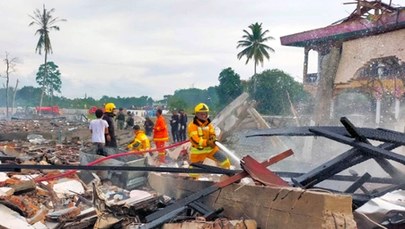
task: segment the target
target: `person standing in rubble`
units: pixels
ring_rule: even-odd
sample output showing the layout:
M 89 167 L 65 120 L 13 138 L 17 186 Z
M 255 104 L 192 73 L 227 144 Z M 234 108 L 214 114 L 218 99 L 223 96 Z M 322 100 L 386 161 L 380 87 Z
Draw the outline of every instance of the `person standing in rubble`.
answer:
M 166 143 L 169 139 L 168 135 L 168 131 L 165 119 L 162 115 L 162 111 L 161 109 L 157 109 L 156 114 L 157 119 L 156 120 L 155 125 L 153 129 L 153 140 L 155 144 L 157 149 L 161 149 L 159 150 L 158 151 L 158 158 L 161 163 L 165 163 L 165 150 L 160 148 L 166 147 L 165 146 L 165 141 Z
M 172 112 L 172 115 L 170 121 L 171 130 L 173 141 L 173 142 L 177 142 L 180 141 L 179 138 L 179 116 L 176 109 L 175 108 Z
M 92 135 L 91 141 L 96 147 L 96 153 L 100 155 L 104 155 L 105 135 L 106 134 L 108 134 L 108 129 L 109 125 L 106 121 L 102 119 L 103 115 L 103 111 L 101 109 L 97 109 L 95 112 L 96 117 L 97 118 L 90 121 L 89 128 Z
M 130 150 L 142 151 L 151 149 L 150 148 L 150 143 L 149 139 L 144 132 L 145 131 L 142 131 L 139 125 L 135 125 L 133 126 L 134 134 L 135 136 L 133 141 L 129 144 L 128 144 L 127 148 Z
M 147 136 L 151 136 L 152 134 L 153 129 L 154 125 L 153 121 L 151 120 L 149 116 L 147 116 L 145 117 L 144 128 Z
M 123 109 L 124 108 L 119 108 L 119 111 L 116 118 L 117 122 L 117 125 L 119 130 L 123 130 L 125 122 L 125 115 Z
M 127 117 L 125 129 L 133 128 L 134 126 L 134 121 L 133 112 L 132 114 L 129 110 L 127 113 L 127 116 L 129 117 Z
M 186 134 L 187 124 L 188 120 L 187 115 L 182 108 L 181 110 L 180 108 L 179 113 L 179 141 L 185 141 L 186 139 Z
M 202 163 L 207 158 L 211 159 L 217 162 L 220 167 L 228 169 L 230 168 L 230 160 L 226 156 L 219 152 L 219 148 L 216 146 L 215 142 L 217 139 L 214 127 L 210 120 L 208 116 L 209 111 L 209 107 L 204 103 L 200 103 L 194 108 L 195 116 L 192 121 L 188 126 L 188 135 L 191 143 L 190 160 L 191 163 Z
M 108 122 L 108 133 L 105 134 L 105 141 L 106 141 L 105 145 L 106 147 L 110 147 L 117 148 L 117 143 L 115 134 L 114 121 L 113 119 L 115 115 L 116 108 L 114 103 L 107 103 L 106 105 L 105 103 L 103 119 Z

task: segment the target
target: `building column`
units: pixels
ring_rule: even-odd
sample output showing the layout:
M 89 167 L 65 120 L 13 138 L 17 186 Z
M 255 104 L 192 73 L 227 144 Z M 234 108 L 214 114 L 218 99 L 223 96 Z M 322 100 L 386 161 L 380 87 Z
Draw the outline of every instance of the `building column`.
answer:
M 303 71 L 303 83 L 307 82 L 308 66 L 308 56 L 310 49 L 309 47 L 305 47 L 304 50 L 304 56 Z
M 377 98 L 376 101 L 376 117 L 375 121 L 377 125 L 378 124 L 380 123 L 381 109 L 381 99 Z
M 400 100 L 397 98 L 395 98 L 395 119 L 397 122 L 399 118 L 400 106 Z

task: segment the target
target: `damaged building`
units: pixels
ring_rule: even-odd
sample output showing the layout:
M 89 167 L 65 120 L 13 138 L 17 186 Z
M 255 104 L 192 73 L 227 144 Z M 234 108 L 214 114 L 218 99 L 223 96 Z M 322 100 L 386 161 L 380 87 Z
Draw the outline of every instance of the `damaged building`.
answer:
M 317 124 L 329 123 L 330 118 L 337 117 L 344 111 L 359 114 L 365 117 L 372 115 L 371 122 L 378 124 L 384 122 L 396 121 L 400 119 L 401 101 L 404 95 L 405 61 L 405 51 L 402 43 L 405 38 L 405 9 L 401 7 L 395 7 L 380 1 L 357 1 L 357 7 L 347 18 L 326 27 L 284 36 L 280 38 L 283 46 L 304 47 L 303 82 L 307 90 L 320 99 L 316 101 L 316 110 L 314 119 Z M 318 73 L 307 73 L 309 51 L 316 51 L 318 55 Z

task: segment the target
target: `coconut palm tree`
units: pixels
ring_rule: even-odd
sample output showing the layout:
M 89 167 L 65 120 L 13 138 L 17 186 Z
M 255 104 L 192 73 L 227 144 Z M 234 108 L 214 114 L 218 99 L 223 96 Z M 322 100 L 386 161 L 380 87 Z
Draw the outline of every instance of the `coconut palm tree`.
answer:
M 49 34 L 52 29 L 58 31 L 61 29 L 55 23 L 62 21 L 66 21 L 66 19 L 61 19 L 52 15 L 55 11 L 55 9 L 47 10 L 43 4 L 43 10 L 36 9 L 33 16 L 29 15 L 33 20 L 28 26 L 37 25 L 39 28 L 36 30 L 35 35 L 39 34 L 39 39 L 36 46 L 36 52 L 41 55 L 43 49 L 44 53 L 44 58 L 45 72 L 46 73 L 48 53 L 52 53 L 52 48 L 50 39 Z M 42 90 L 39 107 L 41 107 L 46 87 L 46 85 L 42 85 Z M 46 81 L 47 76 L 45 73 L 44 78 L 44 81 Z
M 262 31 L 262 23 L 257 23 L 249 25 L 251 32 L 250 34 L 248 30 L 243 30 L 244 34 L 242 37 L 243 39 L 238 41 L 237 49 L 241 47 L 244 49 L 236 55 L 240 61 L 242 57 L 246 56 L 247 59 L 245 64 L 247 64 L 251 58 L 254 60 L 254 75 L 256 75 L 256 67 L 260 62 L 263 66 L 264 57 L 268 59 L 270 58 L 269 52 L 274 52 L 274 49 L 268 46 L 264 43 L 270 40 L 274 40 L 274 38 L 270 36 L 265 37 L 269 30 Z

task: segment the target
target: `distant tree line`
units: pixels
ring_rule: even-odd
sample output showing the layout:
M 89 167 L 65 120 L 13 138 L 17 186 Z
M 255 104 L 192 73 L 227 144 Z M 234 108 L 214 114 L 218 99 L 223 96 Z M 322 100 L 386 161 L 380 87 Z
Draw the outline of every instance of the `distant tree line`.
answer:
M 257 102 L 257 109 L 261 114 L 278 115 L 290 115 L 292 107 L 300 108 L 304 107 L 310 112 L 312 98 L 303 88 L 303 84 L 296 81 L 289 75 L 281 70 L 275 69 L 267 70 L 254 76 L 248 80 L 241 80 L 239 75 L 230 68 L 223 69 L 218 77 L 219 85 L 210 87 L 206 89 L 201 89 L 193 88 L 176 90 L 173 95 L 166 96 L 167 101 L 157 101 L 148 96 L 134 97 L 114 97 L 104 96 L 97 100 L 91 97 L 79 98 L 72 99 L 57 95 L 44 97 L 43 106 L 57 105 L 62 108 L 87 109 L 93 106 L 101 106 L 108 102 L 113 102 L 118 107 L 126 108 L 151 106 L 155 103 L 160 103 L 167 104 L 168 110 L 179 109 L 184 109 L 187 113 L 191 114 L 195 105 L 201 102 L 206 103 L 210 108 L 214 114 L 218 112 L 237 97 L 244 92 L 248 92 L 253 99 Z M 15 102 L 15 107 L 31 107 L 38 106 L 38 100 L 41 96 L 42 88 L 38 88 L 30 86 L 26 86 L 16 91 Z M 0 97 L 6 98 L 7 89 L 3 88 L 0 91 Z M 6 100 L 0 100 L 0 106 L 6 106 Z M 9 98 L 12 98 L 11 93 L 15 90 L 12 88 L 8 90 Z M 256 82 L 256 90 L 253 90 L 254 86 L 252 82 Z
M 138 98 L 134 97 L 114 97 L 104 96 L 97 100 L 91 97 L 80 98 L 76 98 L 72 99 L 61 96 L 57 96 L 44 96 L 43 101 L 43 106 L 57 105 L 62 108 L 82 109 L 86 109 L 94 106 L 98 106 L 100 107 L 107 102 L 111 102 L 115 103 L 117 107 L 129 108 L 133 106 L 138 107 L 148 106 L 152 106 L 154 101 L 152 98 L 146 96 L 142 96 Z M 42 93 L 42 88 L 29 86 L 26 86 L 16 91 L 15 106 L 18 107 L 33 107 L 38 106 L 38 98 L 40 98 Z M 0 88 L 0 96 L 4 98 L 7 90 L 4 88 Z M 0 106 L 5 106 L 7 100 L 0 100 Z M 12 87 L 9 92 L 10 94 L 13 89 Z

